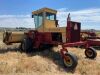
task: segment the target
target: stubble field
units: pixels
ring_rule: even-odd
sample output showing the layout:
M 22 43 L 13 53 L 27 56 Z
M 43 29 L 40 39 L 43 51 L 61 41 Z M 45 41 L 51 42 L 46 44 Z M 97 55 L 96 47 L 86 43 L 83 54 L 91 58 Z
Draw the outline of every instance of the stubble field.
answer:
M 68 48 L 69 52 L 71 52 L 77 56 L 78 58 L 78 64 L 75 70 L 73 71 L 68 71 L 63 65 L 62 60 L 59 53 L 59 49 L 55 47 L 51 51 L 47 50 L 35 52 L 29 54 L 23 53 L 25 52 L 21 53 L 18 48 L 19 44 L 9 45 L 10 46 L 5 45 L 2 41 L 2 33 L 0 33 L 0 75 L 100 75 L 100 49 L 97 50 L 97 56 L 96 58 L 92 60 L 85 57 L 84 53 L 84 49 L 78 48 L 72 47 L 74 48 Z

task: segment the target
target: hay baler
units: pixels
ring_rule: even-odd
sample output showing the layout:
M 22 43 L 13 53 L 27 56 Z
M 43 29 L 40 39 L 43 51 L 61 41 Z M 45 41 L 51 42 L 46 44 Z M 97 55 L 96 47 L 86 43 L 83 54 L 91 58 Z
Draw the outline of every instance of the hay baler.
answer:
M 67 48 L 65 47 L 68 47 L 84 45 L 86 49 L 85 51 L 85 55 L 89 58 L 95 58 L 97 54 L 95 50 L 96 49 L 91 48 L 88 42 L 86 41 L 81 41 L 80 35 L 81 27 L 81 23 L 72 21 L 70 19 L 70 14 L 68 15 L 67 22 L 67 26 L 65 27 L 59 27 L 58 22 L 57 18 L 56 20 L 56 15 L 57 11 L 49 8 L 43 8 L 36 11 L 33 11 L 32 14 L 32 18 L 34 18 L 35 28 L 35 30 L 31 30 L 27 32 L 20 32 L 22 33 L 16 32 L 4 32 L 3 42 L 7 44 L 16 43 L 21 43 L 21 50 L 28 52 L 29 52 L 35 49 L 39 49 L 42 50 L 44 48 L 49 48 L 56 45 L 61 45 L 62 47 L 62 49 L 60 51 L 61 56 L 63 59 L 65 66 L 69 69 L 74 69 L 77 65 L 77 59 L 75 55 L 68 52 Z

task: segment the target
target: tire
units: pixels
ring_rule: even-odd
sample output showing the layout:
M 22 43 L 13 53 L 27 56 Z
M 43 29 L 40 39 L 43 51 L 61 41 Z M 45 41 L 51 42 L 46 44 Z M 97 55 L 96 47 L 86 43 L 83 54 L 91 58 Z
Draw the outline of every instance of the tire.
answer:
M 63 58 L 64 66 L 70 70 L 72 70 L 75 69 L 78 63 L 77 57 L 74 55 L 70 53 L 67 53 L 65 54 L 66 59 L 65 58 Z M 67 60 L 66 60 L 67 59 Z
M 85 50 L 85 54 L 87 58 L 91 58 L 92 59 L 96 58 L 97 54 L 96 50 L 94 48 L 90 47 L 91 48 L 88 48 Z
M 46 44 L 40 44 L 39 49 L 42 50 L 47 50 L 45 49 L 51 50 L 53 46 L 54 45 Z
M 32 39 L 28 38 L 26 38 L 22 41 L 21 46 L 22 47 L 20 47 L 22 51 L 27 52 L 32 52 L 32 48 L 33 42 L 32 44 Z

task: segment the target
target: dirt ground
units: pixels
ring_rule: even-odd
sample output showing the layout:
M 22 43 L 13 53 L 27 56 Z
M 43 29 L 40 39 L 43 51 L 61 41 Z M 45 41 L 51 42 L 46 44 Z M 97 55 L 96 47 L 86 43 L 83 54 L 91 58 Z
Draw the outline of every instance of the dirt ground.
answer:
M 96 58 L 92 60 L 85 57 L 84 53 L 84 49 L 78 48 L 72 47 L 74 48 L 68 48 L 69 52 L 71 52 L 77 56 L 78 58 L 78 64 L 75 70 L 71 71 L 68 71 L 63 65 L 62 60 L 59 53 L 59 48 L 56 47 L 51 50 L 52 51 L 47 50 L 40 52 L 42 51 L 34 52 L 29 54 L 23 53 L 20 52 L 18 48 L 19 44 L 10 45 L 10 46 L 5 45 L 2 41 L 2 33 L 0 33 L 0 75 L 100 75 L 100 49 L 97 50 L 97 56 Z

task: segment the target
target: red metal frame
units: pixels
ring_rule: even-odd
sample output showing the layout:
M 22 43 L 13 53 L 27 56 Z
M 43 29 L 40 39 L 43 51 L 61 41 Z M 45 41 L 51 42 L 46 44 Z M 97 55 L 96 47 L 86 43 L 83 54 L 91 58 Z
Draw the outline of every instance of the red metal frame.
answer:
M 34 32 L 35 37 L 34 39 L 35 41 L 34 42 L 35 44 L 33 45 L 37 48 L 40 48 L 38 47 L 42 44 L 51 44 L 58 45 L 58 44 L 62 45 L 61 54 L 64 58 L 64 53 L 68 52 L 69 51 L 65 48 L 68 47 L 79 46 L 84 45 L 85 48 L 89 48 L 91 45 L 95 44 L 100 46 L 100 41 L 92 40 L 81 41 L 81 39 L 80 32 L 81 34 L 80 29 L 81 24 L 78 22 L 69 21 L 71 20 L 70 15 L 69 13 L 67 20 L 66 35 L 66 39 L 67 39 L 66 43 L 56 41 L 52 41 L 52 39 L 51 32 L 42 32 L 34 31 L 30 31 L 28 36 L 30 36 L 30 38 L 33 38 L 32 33 Z M 76 23 L 78 28 L 79 29 L 75 30 L 73 29 L 73 25 L 74 27 Z M 94 36 L 94 33 L 82 32 L 83 33 L 87 33 L 85 34 L 92 35 L 93 34 Z
M 100 46 L 100 39 L 91 39 L 87 40 L 88 44 L 91 46 Z
M 94 46 L 100 46 L 100 37 L 97 36 L 95 32 L 89 32 L 83 31 L 85 32 L 81 32 L 81 40 L 83 41 L 87 41 L 89 45 Z M 82 38 L 82 37 L 83 34 L 87 34 L 89 36 Z M 86 38 L 85 40 L 83 39 Z

